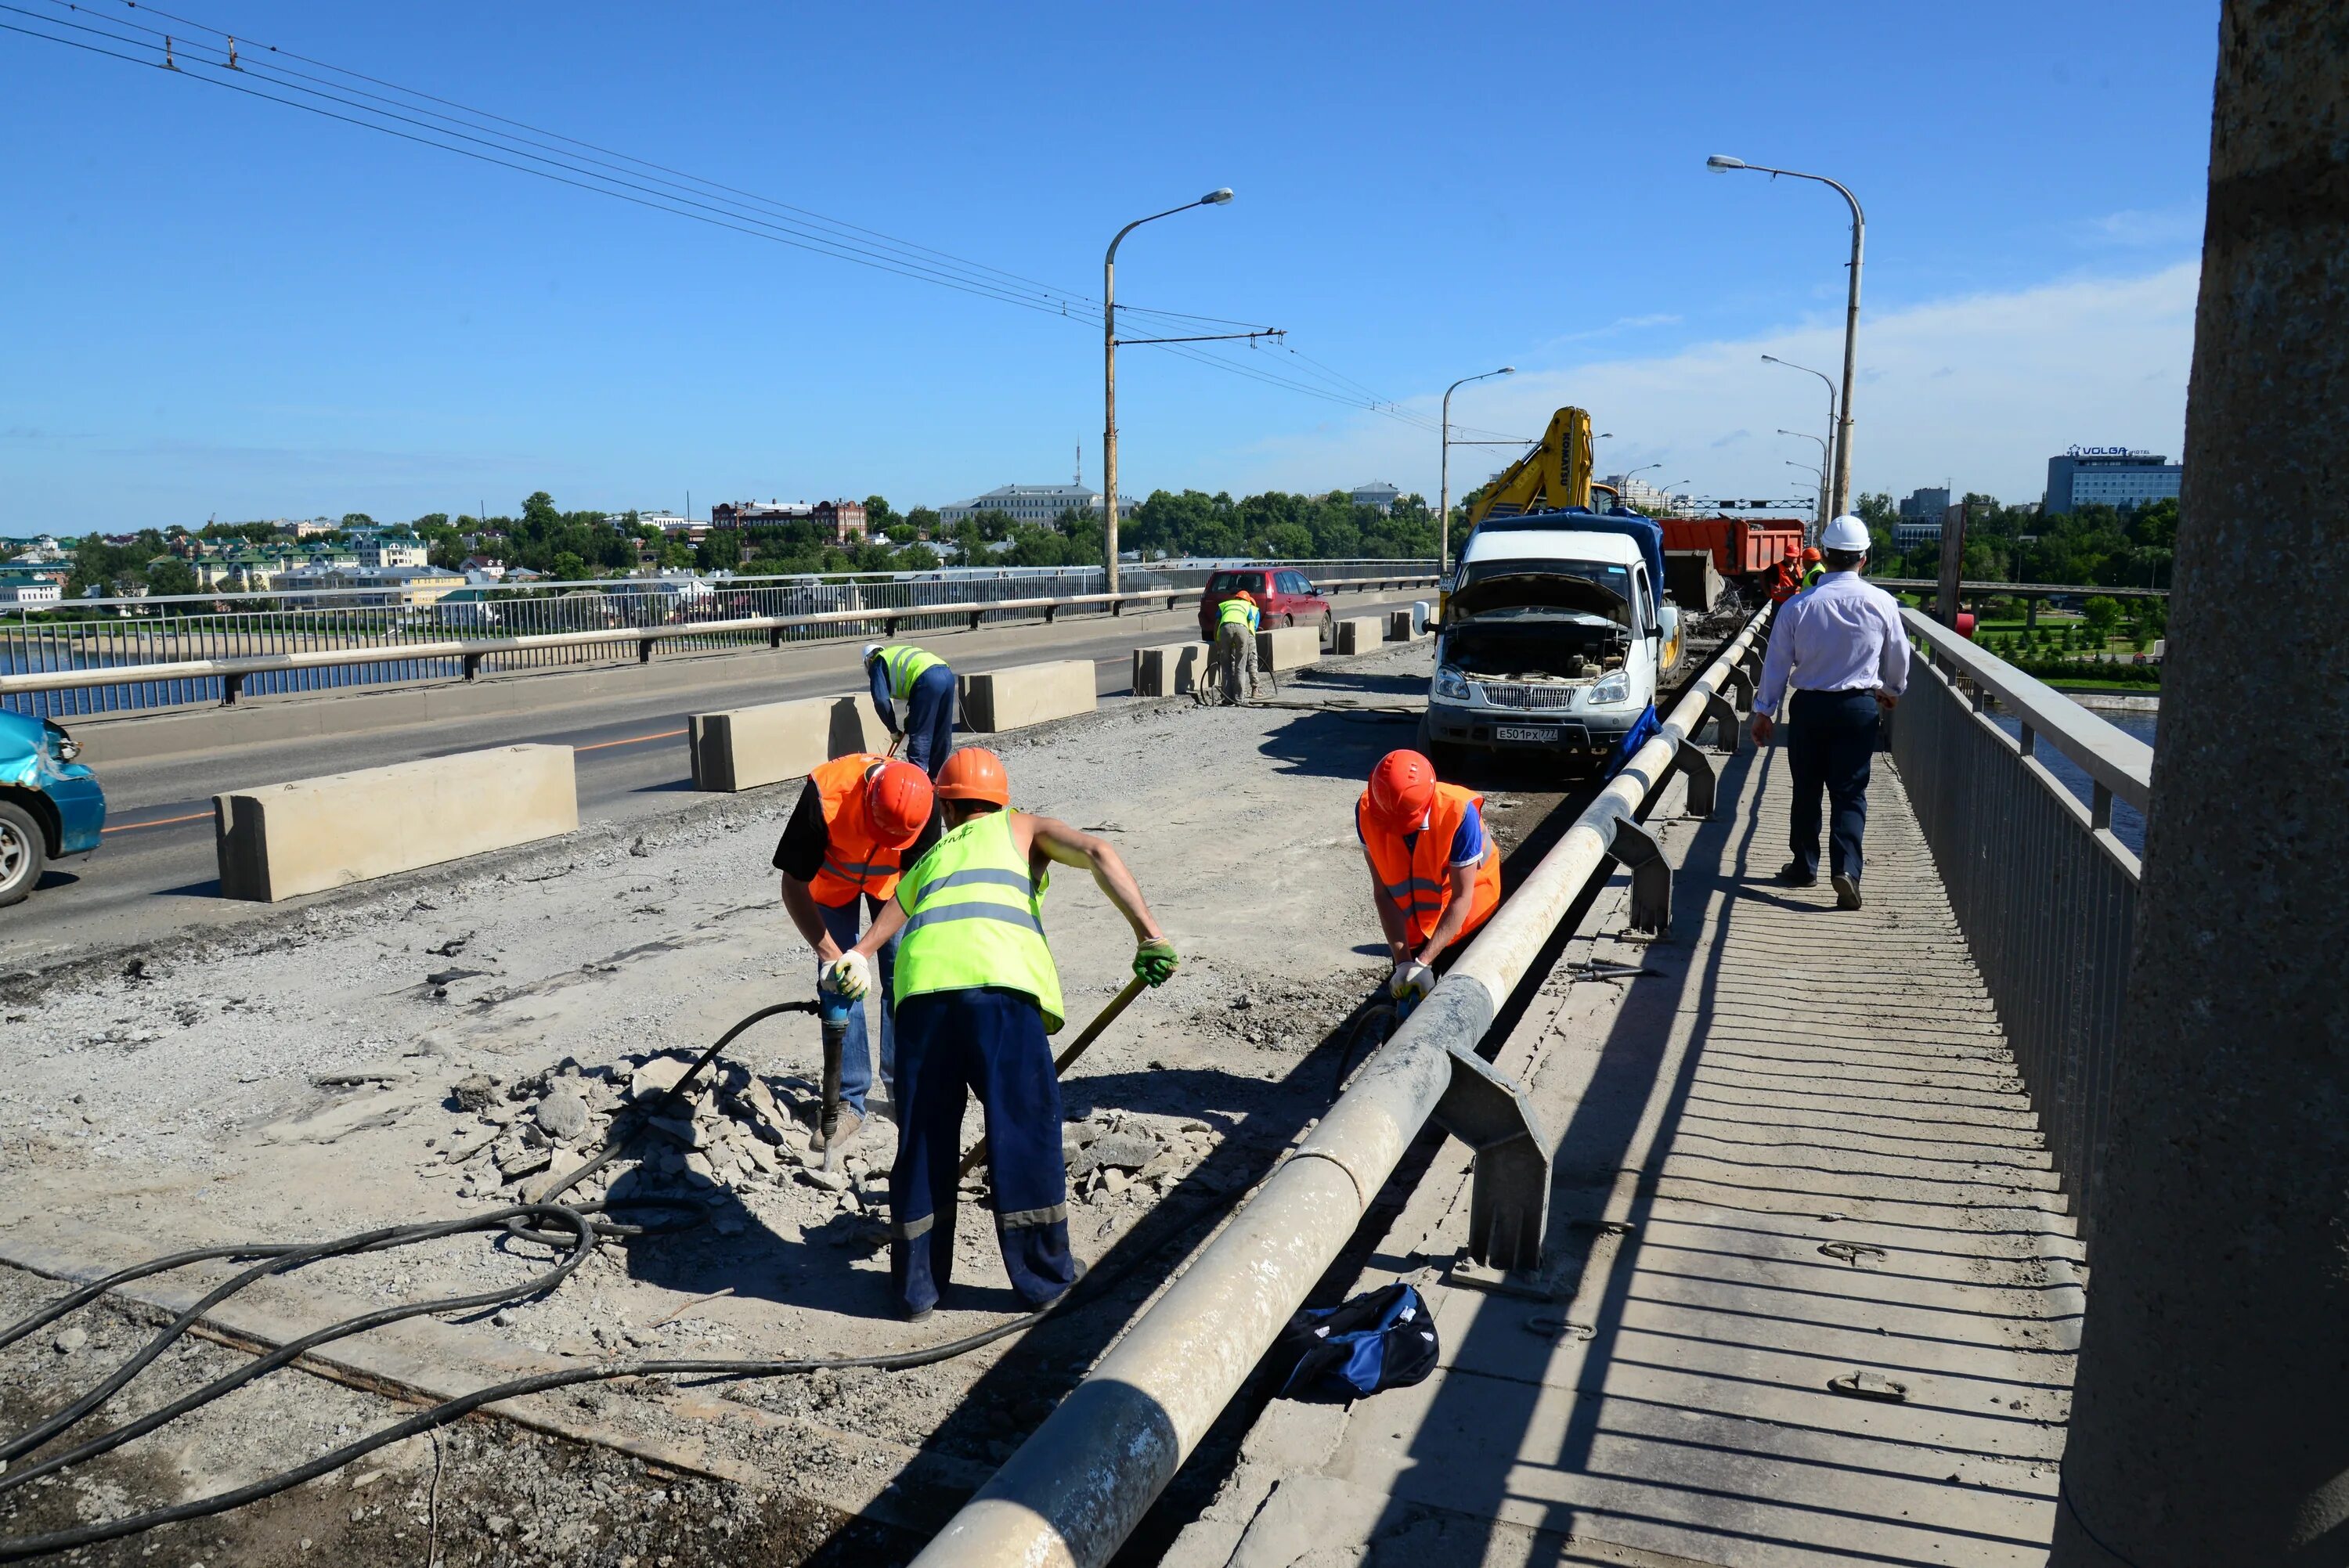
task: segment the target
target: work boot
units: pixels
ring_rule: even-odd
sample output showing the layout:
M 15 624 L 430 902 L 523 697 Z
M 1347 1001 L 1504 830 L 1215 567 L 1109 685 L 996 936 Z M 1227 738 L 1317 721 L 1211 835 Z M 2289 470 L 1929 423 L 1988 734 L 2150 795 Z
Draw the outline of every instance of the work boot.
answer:
M 1798 861 L 1789 861 L 1776 874 L 1776 880 L 1782 884 L 1792 887 L 1809 887 L 1815 885 L 1817 880 L 1816 872 L 1803 866 Z
M 1858 879 L 1855 876 L 1837 872 L 1831 879 L 1837 897 L 1837 908 L 1841 910 L 1858 910 L 1863 906 Z
M 820 1127 L 811 1138 L 811 1148 L 819 1156 L 830 1150 L 843 1150 L 852 1144 L 861 1130 L 864 1119 L 861 1113 L 843 1106 L 840 1111 L 833 1135 L 827 1146 L 823 1138 Z

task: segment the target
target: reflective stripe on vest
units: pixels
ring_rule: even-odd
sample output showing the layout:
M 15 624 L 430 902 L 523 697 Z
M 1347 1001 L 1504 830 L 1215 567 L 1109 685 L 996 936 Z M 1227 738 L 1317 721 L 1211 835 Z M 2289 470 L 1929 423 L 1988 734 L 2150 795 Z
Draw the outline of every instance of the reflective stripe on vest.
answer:
M 895 998 L 901 1006 L 908 997 L 936 992 L 999 986 L 1034 996 L 1049 1035 L 1062 1026 L 1063 1011 L 1060 985 L 1040 919 L 1040 903 L 1048 878 L 1032 878 L 1026 858 L 1017 852 L 1011 839 L 1009 810 L 985 812 L 944 835 L 902 878 L 896 898 L 908 917 L 902 930 L 895 974 Z
M 1384 895 L 1402 914 L 1406 931 L 1414 945 L 1427 941 L 1451 903 L 1450 849 L 1469 807 L 1482 808 L 1483 798 L 1459 786 L 1439 784 L 1425 824 L 1412 843 L 1370 820 L 1368 790 L 1358 800 L 1357 823 Z M 1487 831 L 1485 857 L 1475 869 L 1470 892 L 1471 909 L 1462 936 L 1479 928 L 1498 906 L 1500 892 L 1499 851 Z
M 874 830 L 865 805 L 865 783 L 872 771 L 885 764 L 887 758 L 870 754 L 852 754 L 818 765 L 808 776 L 818 790 L 826 829 L 827 847 L 823 861 L 810 885 L 810 894 L 818 904 L 834 908 L 853 903 L 861 894 L 882 900 L 890 896 L 897 884 L 903 851 L 884 846 Z
M 929 669 L 944 665 L 944 660 L 915 645 L 885 645 L 879 654 L 888 673 L 892 696 L 900 701 L 908 699 L 914 682 Z

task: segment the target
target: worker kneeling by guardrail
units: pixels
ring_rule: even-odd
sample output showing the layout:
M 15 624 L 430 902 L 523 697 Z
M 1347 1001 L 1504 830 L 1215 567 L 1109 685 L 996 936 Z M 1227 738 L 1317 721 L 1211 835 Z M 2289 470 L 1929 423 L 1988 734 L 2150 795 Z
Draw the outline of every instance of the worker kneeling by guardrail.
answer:
M 864 938 L 827 972 L 832 989 L 854 998 L 869 987 L 871 956 L 894 939 L 899 944 L 894 972 L 899 1148 L 891 1173 L 891 1277 L 900 1310 L 912 1322 L 926 1317 L 950 1281 L 960 1161 L 959 1132 L 968 1093 L 978 1093 L 985 1120 L 999 1245 L 1010 1284 L 1031 1308 L 1062 1295 L 1079 1276 L 1068 1237 L 1061 1098 L 1048 1037 L 1064 1023 L 1060 984 L 1040 917 L 1050 862 L 1087 869 L 1137 935 L 1134 974 L 1154 986 L 1172 976 L 1177 959 L 1123 860 L 1108 843 L 1056 820 L 1011 810 L 1007 773 L 994 752 L 968 747 L 954 753 L 936 777 L 946 832 L 908 872 Z
M 1485 924 L 1500 904 L 1500 856 L 1481 822 L 1482 796 L 1460 786 L 1440 783 L 1431 760 L 1413 749 L 1392 751 L 1376 765 L 1356 808 L 1356 826 L 1371 874 L 1374 905 L 1394 965 L 1389 991 L 1398 1003 L 1413 1004 L 1436 984 L 1432 965 L 1447 947 Z

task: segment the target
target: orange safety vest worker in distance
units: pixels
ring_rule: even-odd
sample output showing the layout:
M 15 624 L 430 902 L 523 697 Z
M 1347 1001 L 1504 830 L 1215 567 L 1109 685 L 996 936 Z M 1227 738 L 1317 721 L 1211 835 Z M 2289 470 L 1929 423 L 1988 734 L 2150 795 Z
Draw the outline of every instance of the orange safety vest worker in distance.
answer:
M 811 770 L 809 779 L 818 790 L 826 830 L 826 847 L 822 867 L 809 885 L 811 897 L 820 905 L 837 907 L 854 903 L 861 893 L 878 900 L 890 898 L 899 881 L 901 848 L 885 845 L 869 817 L 865 787 L 868 775 L 889 759 L 877 755 L 855 753 L 828 761 Z
M 1391 831 L 1373 820 L 1367 789 L 1357 802 L 1357 825 L 1385 896 L 1401 913 L 1414 945 L 1429 940 L 1452 898 L 1450 858 L 1453 844 L 1469 807 L 1482 810 L 1484 798 L 1462 787 L 1439 782 L 1423 826 L 1408 847 L 1403 835 Z M 1464 937 L 1490 918 L 1501 899 L 1500 856 L 1487 831 L 1485 853 L 1475 871 L 1470 915 L 1460 934 Z

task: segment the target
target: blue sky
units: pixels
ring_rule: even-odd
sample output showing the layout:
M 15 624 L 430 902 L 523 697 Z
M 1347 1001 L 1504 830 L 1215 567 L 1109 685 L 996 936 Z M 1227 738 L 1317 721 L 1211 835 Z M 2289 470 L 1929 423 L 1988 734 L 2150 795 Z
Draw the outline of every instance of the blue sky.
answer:
M 1783 465 L 1816 447 L 1774 432 L 1825 427 L 1824 389 L 1757 355 L 1836 368 L 1847 228 L 1831 190 L 1702 170 L 1712 151 L 1843 178 L 1869 211 L 1855 481 L 1896 492 L 1930 482 L 2035 497 L 2047 455 L 2075 442 L 2178 449 L 2205 181 L 2217 8 L 2205 3 L 1905 5 L 950 6 L 293 5 L 277 0 L 189 0 L 181 16 L 352 68 L 1094 296 L 1103 243 L 1122 222 L 1227 183 L 1237 200 L 1142 229 L 1121 253 L 1120 300 L 1287 327 L 1309 367 L 1274 349 L 1233 356 L 1314 379 L 1327 367 L 1425 415 L 1451 378 L 1512 361 L 1522 373 L 1460 394 L 1456 420 L 1531 436 L 1558 403 L 1579 402 L 1613 435 L 1601 466 L 1664 462 L 1645 477 L 1720 495 L 1795 494 L 1810 483 Z M 509 511 L 541 487 L 569 506 L 883 492 L 903 508 L 1019 483 L 1101 476 L 1099 331 L 550 184 L 170 75 L 0 32 L 0 135 L 13 152 L 0 250 L 0 534 L 320 513 Z M 1417 427 L 1137 348 L 1120 356 L 1123 488 L 1321 489 L 1380 478 L 1434 493 L 1436 440 Z M 1454 453 L 1455 487 L 1489 469 L 1491 448 Z M 99 0 L 97 15 L 175 25 Z

